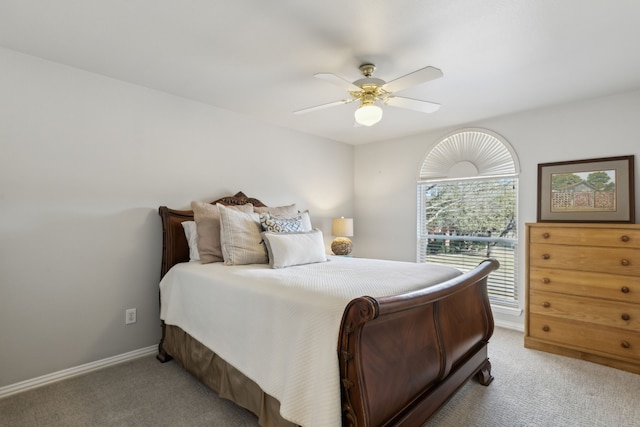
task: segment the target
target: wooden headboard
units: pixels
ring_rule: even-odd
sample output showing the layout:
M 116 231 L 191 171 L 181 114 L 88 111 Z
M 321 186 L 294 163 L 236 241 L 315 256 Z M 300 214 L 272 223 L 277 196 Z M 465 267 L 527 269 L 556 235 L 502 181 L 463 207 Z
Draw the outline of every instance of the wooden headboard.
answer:
M 172 266 L 178 263 L 189 261 L 189 248 L 181 222 L 194 220 L 194 215 L 192 210 L 177 210 L 171 209 L 165 206 L 159 206 L 159 212 L 162 222 L 163 243 L 161 273 L 161 279 L 167 273 Z M 257 199 L 247 197 L 243 192 L 239 192 L 233 196 L 225 196 L 210 203 L 214 205 L 218 203 L 225 205 L 243 205 L 249 203 L 259 207 L 267 206 Z

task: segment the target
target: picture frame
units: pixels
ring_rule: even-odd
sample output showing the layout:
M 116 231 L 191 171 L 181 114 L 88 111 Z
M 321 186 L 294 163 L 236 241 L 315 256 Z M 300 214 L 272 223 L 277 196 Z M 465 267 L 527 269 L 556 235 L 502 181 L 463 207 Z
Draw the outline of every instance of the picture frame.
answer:
M 615 223 L 635 223 L 634 172 L 634 155 L 616 157 L 600 158 L 538 164 L 538 181 L 537 222 L 592 222 Z

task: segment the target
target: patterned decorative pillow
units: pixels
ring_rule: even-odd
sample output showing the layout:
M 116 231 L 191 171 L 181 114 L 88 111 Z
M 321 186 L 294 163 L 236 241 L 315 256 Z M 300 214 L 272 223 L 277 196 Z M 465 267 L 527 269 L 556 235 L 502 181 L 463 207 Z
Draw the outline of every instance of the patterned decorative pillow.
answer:
M 282 233 L 290 233 L 303 231 L 302 226 L 302 220 L 300 216 L 290 217 L 291 218 L 272 216 L 268 213 L 263 213 L 259 215 L 261 227 L 263 231 Z

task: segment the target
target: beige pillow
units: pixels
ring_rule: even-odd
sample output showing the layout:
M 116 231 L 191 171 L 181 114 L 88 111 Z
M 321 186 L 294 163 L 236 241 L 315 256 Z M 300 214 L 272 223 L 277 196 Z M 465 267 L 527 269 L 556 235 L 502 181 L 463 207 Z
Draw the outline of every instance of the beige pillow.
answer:
M 267 253 L 262 241 L 261 231 L 262 231 L 258 213 L 246 213 L 231 209 L 223 205 L 217 204 L 220 215 L 220 238 L 222 253 L 225 265 L 266 264 L 268 261 Z
M 273 207 L 254 207 L 254 212 L 261 214 L 264 213 L 268 213 L 274 216 L 287 216 L 294 215 L 298 213 L 295 203 L 287 206 Z
M 204 264 L 223 261 L 220 238 L 220 217 L 218 207 L 205 202 L 193 201 L 191 207 L 194 213 L 194 218 L 196 225 L 198 241 L 197 239 L 197 246 L 200 258 L 200 262 Z M 237 205 L 229 206 L 230 209 L 242 212 L 253 212 L 253 204 L 246 204 L 244 205 Z

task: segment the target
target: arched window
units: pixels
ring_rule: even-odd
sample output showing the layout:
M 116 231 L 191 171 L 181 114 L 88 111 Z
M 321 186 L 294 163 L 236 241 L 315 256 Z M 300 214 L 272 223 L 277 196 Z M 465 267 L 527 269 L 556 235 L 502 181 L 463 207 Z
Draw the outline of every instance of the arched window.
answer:
M 483 259 L 492 257 L 500 260 L 501 268 L 490 276 L 488 286 L 491 303 L 509 307 L 519 307 L 517 284 L 517 194 L 519 167 L 516 156 L 509 143 L 499 135 L 483 129 L 463 129 L 447 136 L 437 143 L 427 154 L 420 169 L 417 188 L 418 204 L 418 238 L 417 261 L 457 266 L 465 272 L 473 268 Z

